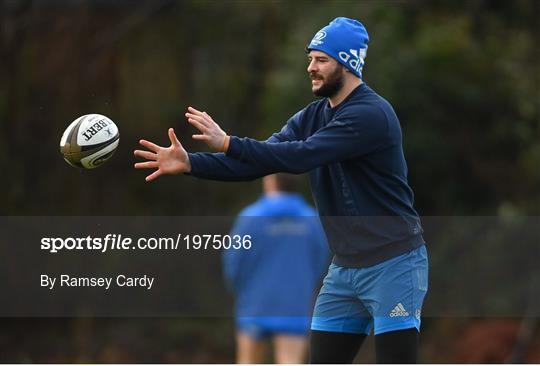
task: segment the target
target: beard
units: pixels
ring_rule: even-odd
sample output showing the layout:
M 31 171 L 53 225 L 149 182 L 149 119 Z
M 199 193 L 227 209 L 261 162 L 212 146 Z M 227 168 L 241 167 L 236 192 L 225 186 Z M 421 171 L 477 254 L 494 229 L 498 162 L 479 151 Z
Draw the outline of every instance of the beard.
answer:
M 336 95 L 340 91 L 343 86 L 344 82 L 344 77 L 342 73 L 343 65 L 338 65 L 335 70 L 331 73 L 324 79 L 319 75 L 315 74 L 310 75 L 312 77 L 323 81 L 322 85 L 317 89 L 313 91 L 313 95 L 321 97 L 326 97 L 330 98 Z

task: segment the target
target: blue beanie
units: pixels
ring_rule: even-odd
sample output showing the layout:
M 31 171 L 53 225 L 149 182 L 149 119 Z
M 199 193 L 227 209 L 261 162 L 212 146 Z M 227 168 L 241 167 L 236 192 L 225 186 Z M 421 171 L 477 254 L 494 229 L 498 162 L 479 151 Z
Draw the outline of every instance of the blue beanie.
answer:
M 322 51 L 335 59 L 343 65 L 354 74 L 361 78 L 362 76 L 362 69 L 367 52 L 369 37 L 367 32 L 363 24 L 356 20 L 343 17 L 336 18 L 325 27 L 315 34 L 309 45 L 306 47 L 307 51 L 314 50 Z

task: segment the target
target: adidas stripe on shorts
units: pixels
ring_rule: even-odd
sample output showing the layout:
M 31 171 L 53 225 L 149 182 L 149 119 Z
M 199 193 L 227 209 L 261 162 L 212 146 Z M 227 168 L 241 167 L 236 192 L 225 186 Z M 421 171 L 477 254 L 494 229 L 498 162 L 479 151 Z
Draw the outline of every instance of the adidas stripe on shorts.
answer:
M 418 248 L 370 267 L 362 268 L 346 268 L 331 264 L 327 275 L 317 298 L 311 325 L 312 330 L 347 333 L 368 334 L 373 330 L 375 334 L 404 329 L 415 328 L 420 331 L 422 304 L 427 291 L 428 267 L 427 251 L 425 245 Z

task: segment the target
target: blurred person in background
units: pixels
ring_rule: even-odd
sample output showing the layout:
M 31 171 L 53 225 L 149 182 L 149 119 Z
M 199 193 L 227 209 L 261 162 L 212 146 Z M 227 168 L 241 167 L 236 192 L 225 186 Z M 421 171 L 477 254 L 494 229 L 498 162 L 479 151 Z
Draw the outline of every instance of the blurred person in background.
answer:
M 269 340 L 273 343 L 274 363 L 302 363 L 306 361 L 306 355 L 310 322 L 315 296 L 329 263 L 329 254 L 325 235 L 315 210 L 307 204 L 300 194 L 295 193 L 298 177 L 288 174 L 280 173 L 266 176 L 263 180 L 263 196 L 241 212 L 230 235 L 251 235 L 253 244 L 249 250 L 240 250 L 230 249 L 223 252 L 224 273 L 229 288 L 235 296 L 235 311 L 237 331 L 237 363 L 266 363 Z
M 207 112 L 189 107 L 185 117 L 200 132 L 192 137 L 203 142 L 218 153 L 186 153 L 171 127 L 168 132 L 171 146 L 164 148 L 145 140 L 139 142 L 151 151 L 136 150 L 135 155 L 149 160 L 135 164 L 135 168 L 156 169 L 145 180 L 151 181 L 164 174 L 186 173 L 199 178 L 227 181 L 250 180 L 276 172 L 299 173 L 309 172 L 312 192 L 334 258 L 317 299 L 311 324 L 310 363 L 351 363 L 367 336 L 374 332 L 377 363 L 417 363 L 418 347 L 423 302 L 428 286 L 428 257 L 419 216 L 414 207 L 414 195 L 407 178 L 408 170 L 404 154 L 400 122 L 391 104 L 363 82 L 362 71 L 367 53 L 369 37 L 363 24 L 353 19 L 339 17 L 317 32 L 306 48 L 308 59 L 307 69 L 313 94 L 322 98 L 311 103 L 291 117 L 283 128 L 265 141 L 227 135 Z

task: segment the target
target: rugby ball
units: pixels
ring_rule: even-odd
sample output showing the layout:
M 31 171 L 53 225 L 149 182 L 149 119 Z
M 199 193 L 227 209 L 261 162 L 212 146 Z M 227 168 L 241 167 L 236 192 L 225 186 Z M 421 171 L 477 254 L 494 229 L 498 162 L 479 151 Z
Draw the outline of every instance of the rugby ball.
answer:
M 113 121 L 107 117 L 99 114 L 87 114 L 76 119 L 67 127 L 62 136 L 60 142 L 60 150 L 66 162 L 75 167 L 89 169 L 96 168 L 108 160 L 114 153 L 119 143 L 119 132 L 117 127 Z

